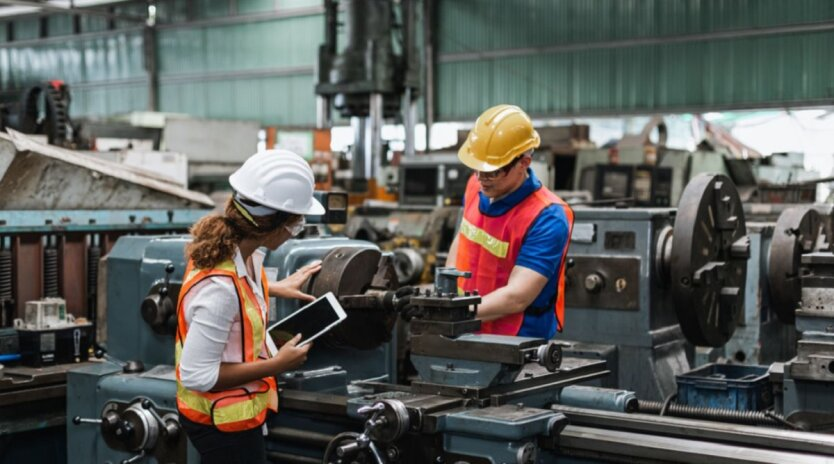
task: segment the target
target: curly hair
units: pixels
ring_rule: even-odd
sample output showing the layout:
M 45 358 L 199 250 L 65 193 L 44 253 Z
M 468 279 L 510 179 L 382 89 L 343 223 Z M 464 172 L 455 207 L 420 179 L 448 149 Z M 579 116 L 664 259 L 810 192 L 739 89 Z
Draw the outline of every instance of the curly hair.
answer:
M 278 228 L 298 220 L 300 215 L 279 211 L 275 214 L 267 216 L 251 216 L 257 225 L 249 221 L 236 207 L 231 197 L 226 203 L 223 215 L 214 214 L 203 217 L 190 228 L 190 232 L 194 239 L 186 248 L 186 258 L 192 260 L 197 269 L 209 269 L 226 260 L 230 259 L 234 254 L 236 246 L 245 238 L 262 238 L 273 232 Z M 258 205 L 245 199 L 240 202 L 253 205 Z

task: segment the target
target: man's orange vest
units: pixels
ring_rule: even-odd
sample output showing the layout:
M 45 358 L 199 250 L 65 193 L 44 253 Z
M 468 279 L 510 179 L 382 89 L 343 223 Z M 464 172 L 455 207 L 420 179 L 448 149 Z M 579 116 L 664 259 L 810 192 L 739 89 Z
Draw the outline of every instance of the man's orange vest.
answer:
M 259 426 L 264 423 L 268 409 L 278 412 L 277 386 L 274 377 L 267 377 L 233 389 L 205 392 L 189 390 L 182 385 L 180 378 L 180 359 L 188 331 L 183 304 L 185 295 L 198 283 L 207 278 L 214 276 L 223 276 L 231 278 L 235 285 L 239 302 L 243 354 L 242 362 L 257 362 L 266 334 L 265 323 L 269 318 L 267 277 L 263 271 L 261 277 L 267 307 L 263 313 L 254 292 L 245 277 L 239 277 L 234 262 L 228 260 L 219 264 L 214 269 L 197 269 L 189 262 L 180 294 L 177 308 L 178 320 L 175 355 L 177 386 L 177 403 L 179 411 L 191 421 L 206 425 L 212 425 L 223 432 L 234 432 L 248 430 Z
M 464 216 L 460 227 L 456 264 L 457 269 L 472 272 L 472 277 L 468 279 L 459 278 L 458 285 L 460 291 L 477 291 L 482 295 L 487 295 L 497 289 L 506 286 L 526 235 L 540 213 L 546 208 L 554 204 L 562 205 L 568 220 L 569 231 L 559 267 L 558 285 L 554 307 L 558 331 L 562 332 L 564 321 L 564 273 L 566 256 L 573 224 L 573 212 L 565 202 L 546 188 L 542 186 L 501 216 L 488 216 L 481 213 L 479 207 L 479 198 L 480 186 L 474 174 L 468 182 L 465 194 Z M 491 321 L 482 322 L 481 334 L 517 335 L 522 325 L 525 313 L 522 311 Z

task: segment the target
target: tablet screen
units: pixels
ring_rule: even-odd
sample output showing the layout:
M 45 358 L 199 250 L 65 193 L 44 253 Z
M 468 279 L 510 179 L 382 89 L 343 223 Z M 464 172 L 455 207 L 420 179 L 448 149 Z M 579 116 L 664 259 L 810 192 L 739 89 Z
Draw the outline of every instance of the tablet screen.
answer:
M 339 307 L 335 307 L 331 302 L 336 300 L 325 295 L 305 306 L 273 325 L 269 330 L 270 335 L 277 347 L 281 346 L 299 333 L 303 334 L 299 345 L 309 341 L 336 324 L 344 318 L 344 311 Z

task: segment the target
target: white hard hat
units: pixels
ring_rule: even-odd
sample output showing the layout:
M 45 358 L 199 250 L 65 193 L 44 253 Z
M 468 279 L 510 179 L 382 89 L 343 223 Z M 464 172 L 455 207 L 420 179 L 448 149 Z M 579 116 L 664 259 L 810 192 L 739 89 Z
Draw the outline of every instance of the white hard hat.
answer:
M 324 207 L 313 197 L 314 187 L 314 177 L 310 165 L 300 156 L 288 150 L 274 149 L 256 153 L 246 160 L 242 166 L 228 178 L 233 189 L 247 199 L 276 210 L 302 215 L 321 215 L 325 213 Z

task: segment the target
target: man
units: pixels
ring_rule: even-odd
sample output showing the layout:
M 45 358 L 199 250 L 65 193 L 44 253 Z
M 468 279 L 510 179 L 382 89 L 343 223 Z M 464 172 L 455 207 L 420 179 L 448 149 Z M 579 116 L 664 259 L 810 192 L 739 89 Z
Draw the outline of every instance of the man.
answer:
M 482 322 L 481 333 L 525 336 L 549 339 L 562 329 L 564 322 L 564 267 L 573 221 L 573 213 L 566 203 L 542 185 L 530 168 L 533 150 L 539 146 L 540 139 L 528 115 L 517 106 L 499 105 L 485 111 L 478 119 L 459 152 L 459 160 L 475 172 L 468 182 L 464 200 L 464 212 L 459 233 L 451 245 L 447 263 L 472 274 L 470 279 L 459 279 L 459 291 L 478 290 L 483 297 L 477 316 Z

